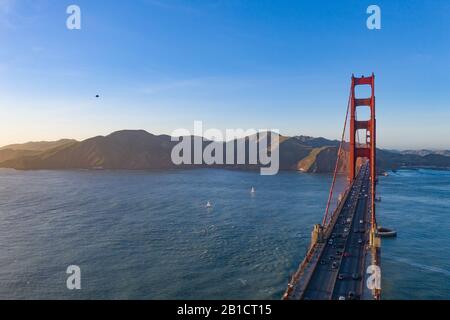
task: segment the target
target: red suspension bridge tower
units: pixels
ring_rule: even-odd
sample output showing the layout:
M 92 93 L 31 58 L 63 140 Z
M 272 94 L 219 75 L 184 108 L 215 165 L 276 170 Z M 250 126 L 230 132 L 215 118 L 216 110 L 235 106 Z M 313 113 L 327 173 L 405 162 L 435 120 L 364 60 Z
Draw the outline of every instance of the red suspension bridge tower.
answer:
M 349 162 L 349 175 L 348 177 L 350 182 L 354 181 L 357 174 L 358 166 L 358 159 L 368 159 L 370 168 L 371 208 L 371 234 L 370 241 L 371 245 L 376 245 L 375 236 L 377 228 L 375 209 L 376 187 L 377 178 L 376 159 L 376 140 L 375 91 L 375 75 L 373 74 L 369 77 L 364 77 L 358 78 L 352 75 L 350 109 L 350 139 Z M 371 97 L 357 98 L 355 92 L 356 87 L 363 85 L 370 86 Z M 370 107 L 370 119 L 366 120 L 357 120 L 357 109 L 361 107 Z M 363 130 L 365 135 L 363 141 L 357 141 L 358 130 Z
M 311 243 L 304 259 L 292 277 L 283 298 L 287 300 L 306 299 L 318 300 L 343 299 L 381 299 L 381 270 L 380 266 L 381 248 L 380 233 L 377 224 L 375 207 L 377 178 L 376 155 L 375 77 L 373 73 L 370 77 L 358 77 L 352 76 L 346 116 L 329 196 L 322 224 L 316 224 L 311 235 Z M 363 85 L 370 89 L 366 97 L 358 97 L 355 89 Z M 370 117 L 360 110 L 368 107 Z

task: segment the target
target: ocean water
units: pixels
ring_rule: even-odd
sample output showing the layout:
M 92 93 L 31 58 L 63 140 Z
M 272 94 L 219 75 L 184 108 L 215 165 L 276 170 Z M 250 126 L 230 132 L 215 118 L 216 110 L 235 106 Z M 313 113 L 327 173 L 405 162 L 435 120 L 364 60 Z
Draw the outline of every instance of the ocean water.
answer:
M 24 171 L 0 170 L 0 299 L 280 299 L 290 277 L 304 257 L 313 224 L 321 221 L 331 181 L 330 175 L 312 175 L 286 171 L 272 177 L 261 176 L 256 172 L 203 169 L 199 170 L 151 171 Z M 400 233 L 397 239 L 383 241 L 382 253 L 383 293 L 385 299 L 450 299 L 450 171 L 418 170 L 402 170 L 380 178 L 379 193 L 383 200 L 378 205 L 379 224 L 396 229 Z M 66 286 L 68 265 L 78 265 L 81 269 L 81 290 L 69 291 Z M 257 190 L 253 196 L 250 192 L 252 186 Z M 213 208 L 204 208 L 208 200 Z
M 402 170 L 385 177 L 380 178 L 379 193 L 382 198 L 382 202 L 378 204 L 379 225 L 392 227 L 398 231 L 398 239 L 384 240 L 382 244 L 382 273 L 383 297 L 387 299 L 450 299 L 450 171 L 444 171 L 420 169 L 416 170 Z

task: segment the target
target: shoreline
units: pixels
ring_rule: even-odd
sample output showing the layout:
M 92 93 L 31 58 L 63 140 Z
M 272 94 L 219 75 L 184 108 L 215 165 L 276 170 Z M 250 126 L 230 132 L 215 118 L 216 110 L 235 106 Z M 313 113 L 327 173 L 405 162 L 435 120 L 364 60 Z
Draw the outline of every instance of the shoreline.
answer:
M 253 172 L 259 171 L 261 168 L 234 168 L 211 166 L 203 166 L 199 167 L 178 167 L 156 168 L 130 169 L 131 168 L 45 168 L 27 169 L 23 169 L 0 167 L 0 171 L 13 171 L 24 172 L 47 171 L 76 171 L 99 172 L 117 172 L 121 171 L 140 172 L 140 171 L 145 172 L 149 171 L 153 172 L 170 171 L 181 171 L 204 170 L 214 169 L 230 171 Z M 401 170 L 410 170 L 415 171 L 423 169 L 427 170 L 446 171 L 450 171 L 450 167 L 422 166 L 403 166 L 396 168 L 383 170 L 378 173 L 379 176 L 383 176 L 387 173 L 394 173 Z M 307 172 L 299 170 L 287 169 L 280 169 L 279 172 L 295 172 L 301 174 L 328 175 L 334 172 Z M 345 175 L 345 173 L 339 173 L 339 175 Z

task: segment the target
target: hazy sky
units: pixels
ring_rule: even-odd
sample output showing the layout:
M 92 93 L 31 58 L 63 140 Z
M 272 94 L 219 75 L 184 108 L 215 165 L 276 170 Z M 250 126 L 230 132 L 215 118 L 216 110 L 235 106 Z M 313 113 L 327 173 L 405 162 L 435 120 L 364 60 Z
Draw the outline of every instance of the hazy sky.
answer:
M 387 148 L 450 148 L 450 4 L 449 0 L 329 1 L 199 0 L 195 1 L 155 0 L 0 0 L 0 145 L 33 140 L 52 140 L 62 138 L 82 139 L 122 129 L 145 129 L 153 133 L 169 133 L 178 128 L 192 129 L 194 120 L 202 120 L 207 128 L 275 128 L 287 135 L 303 134 L 339 138 L 345 114 L 351 74 L 376 74 L 376 81 L 379 146 Z M 69 31 L 66 27 L 66 7 L 71 4 L 80 5 L 82 12 L 82 29 Z M 366 29 L 367 7 L 375 3 L 382 9 L 382 29 L 377 32 Z

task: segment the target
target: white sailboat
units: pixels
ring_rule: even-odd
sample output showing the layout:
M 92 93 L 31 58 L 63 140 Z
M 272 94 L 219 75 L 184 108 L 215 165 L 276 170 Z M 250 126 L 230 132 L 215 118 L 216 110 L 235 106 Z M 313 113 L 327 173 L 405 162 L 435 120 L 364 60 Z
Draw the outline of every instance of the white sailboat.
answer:
M 212 203 L 211 205 L 210 201 L 207 201 L 206 208 L 212 208 Z
M 255 194 L 256 192 L 254 187 L 252 187 L 251 190 L 251 194 Z

